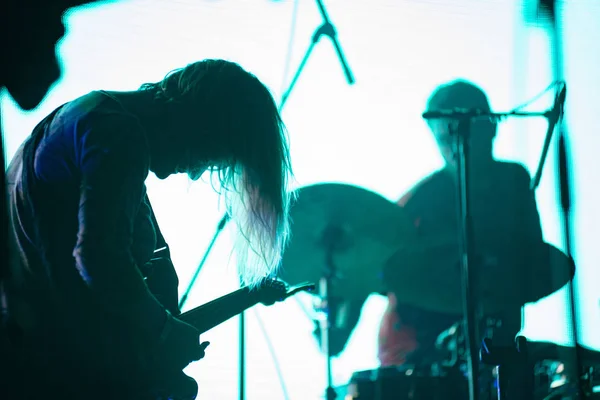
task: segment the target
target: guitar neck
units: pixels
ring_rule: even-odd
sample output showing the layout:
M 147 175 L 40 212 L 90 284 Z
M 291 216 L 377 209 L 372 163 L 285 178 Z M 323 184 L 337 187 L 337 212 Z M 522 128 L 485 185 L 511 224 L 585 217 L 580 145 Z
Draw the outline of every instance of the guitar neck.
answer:
M 248 309 L 260 302 L 259 294 L 257 290 L 251 290 L 247 287 L 244 287 L 231 293 L 179 315 L 178 318 L 198 329 L 201 334 L 217 326 Z

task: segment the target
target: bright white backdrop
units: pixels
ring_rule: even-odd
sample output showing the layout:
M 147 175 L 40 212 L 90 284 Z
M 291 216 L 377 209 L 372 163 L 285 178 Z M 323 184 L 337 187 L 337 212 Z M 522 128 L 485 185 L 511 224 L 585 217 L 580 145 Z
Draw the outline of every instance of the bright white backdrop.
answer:
M 548 39 L 543 29 L 525 24 L 520 0 L 390 1 L 327 0 L 326 4 L 357 82 L 348 87 L 331 43 L 325 39 L 318 44 L 282 114 L 290 132 L 293 162 L 298 186 L 327 181 L 354 183 L 380 193 L 393 201 L 412 185 L 442 164 L 420 115 L 429 94 L 439 83 L 462 76 L 481 85 L 488 93 L 494 108 L 505 111 L 537 94 L 551 82 Z M 9 97 L 2 95 L 3 127 L 9 159 L 39 120 L 58 105 L 95 89 L 129 90 L 144 82 L 160 80 L 169 70 L 203 58 L 223 58 L 236 61 L 266 82 L 278 100 L 321 21 L 315 1 L 176 1 L 138 0 L 117 2 L 72 12 L 67 17 L 69 33 L 60 48 L 65 74 L 41 106 L 29 114 L 20 112 Z M 600 349 L 599 272 L 597 266 L 600 250 L 597 246 L 600 196 L 594 184 L 600 180 L 596 151 L 600 148 L 600 123 L 591 114 L 600 97 L 600 52 L 595 41 L 599 36 L 600 4 L 592 0 L 571 1 L 564 11 L 567 54 L 566 77 L 569 87 L 567 109 L 574 163 L 577 280 L 583 344 Z M 267 308 L 259 306 L 247 313 L 247 399 L 280 399 L 284 396 L 267 342 L 273 347 L 289 399 L 318 399 L 325 384 L 325 364 L 311 335 L 312 324 L 295 300 Z M 148 178 L 149 192 L 181 278 L 181 291 L 186 287 L 222 215 L 217 196 L 205 182 L 191 183 L 182 175 L 164 181 Z M 203 339 L 212 341 L 206 359 L 187 368 L 200 384 L 200 398 L 231 398 L 237 394 L 238 327 L 236 318 L 207 333 Z M 378 323 L 387 301 L 373 294 L 363 310 L 360 323 L 345 352 L 334 363 L 336 383 L 345 383 L 354 370 L 377 368 L 375 348 Z M 497 157 L 521 162 L 534 174 L 547 125 L 542 121 L 510 121 L 501 126 L 496 148 Z M 236 289 L 235 269 L 228 265 L 230 242 L 226 234 L 219 238 L 188 302 L 189 308 Z M 527 307 L 524 333 L 533 339 L 569 343 L 564 291 Z M 537 195 L 546 241 L 563 248 L 554 186 L 555 165 L 553 145 Z M 550 95 L 533 105 L 544 110 L 552 100 Z M 311 303 L 301 296 L 304 305 Z

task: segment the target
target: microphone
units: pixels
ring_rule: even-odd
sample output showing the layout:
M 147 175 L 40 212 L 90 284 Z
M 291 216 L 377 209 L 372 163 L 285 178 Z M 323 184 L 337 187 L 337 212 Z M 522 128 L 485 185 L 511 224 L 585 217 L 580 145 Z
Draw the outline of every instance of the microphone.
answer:
M 218 224 L 217 229 L 219 231 L 221 231 L 225 226 L 230 219 L 230 215 L 227 213 L 225 213 Z
M 324 21 L 322 27 L 318 30 L 317 34 L 323 34 L 330 37 L 333 43 L 334 47 L 339 59 L 343 69 L 348 84 L 354 84 L 355 80 L 353 75 L 350 69 L 343 53 L 341 47 L 337 38 L 337 34 L 336 30 L 334 26 L 331 22 L 326 11 L 324 6 L 322 0 L 316 0 L 318 7 Z
M 524 2 L 523 7 L 523 14 L 524 22 L 529 25 L 538 25 L 542 22 L 553 24 L 556 19 L 556 0 L 537 0 L 535 1 Z
M 426 111 L 422 114 L 422 118 L 427 120 L 430 119 L 457 119 L 481 117 L 486 117 L 490 116 L 490 112 L 479 109 L 457 109 L 445 110 Z
M 556 96 L 552 109 L 543 114 L 548 120 L 548 128 L 543 146 L 541 155 L 537 171 L 531 182 L 530 189 L 535 190 L 538 186 L 540 184 L 542 171 L 550 145 L 555 126 L 564 114 L 564 108 L 566 101 L 566 95 L 567 87 L 566 83 L 563 83 L 562 87 Z
M 553 107 L 549 112 L 544 115 L 555 123 L 559 121 L 563 116 L 564 114 L 564 108 L 566 101 L 566 97 L 567 87 L 565 82 L 562 87 L 558 94 L 556 95 Z

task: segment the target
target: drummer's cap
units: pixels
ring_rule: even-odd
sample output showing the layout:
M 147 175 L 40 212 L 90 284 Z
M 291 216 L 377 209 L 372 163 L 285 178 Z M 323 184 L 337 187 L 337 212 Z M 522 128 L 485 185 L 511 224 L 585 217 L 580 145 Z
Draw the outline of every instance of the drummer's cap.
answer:
M 490 111 L 490 107 L 488 99 L 484 91 L 473 83 L 465 80 L 455 80 L 448 83 L 438 86 L 429 98 L 427 104 L 427 111 L 447 110 L 457 108 L 478 108 L 484 111 Z
M 487 96 L 483 90 L 473 83 L 463 79 L 459 79 L 441 85 L 437 87 L 429 98 L 427 104 L 427 111 L 434 111 L 460 109 L 471 109 L 476 108 L 482 111 L 492 111 Z M 486 120 L 492 138 L 496 135 L 495 123 L 489 124 L 490 120 Z M 432 125 L 434 120 L 428 120 L 427 123 L 433 129 Z

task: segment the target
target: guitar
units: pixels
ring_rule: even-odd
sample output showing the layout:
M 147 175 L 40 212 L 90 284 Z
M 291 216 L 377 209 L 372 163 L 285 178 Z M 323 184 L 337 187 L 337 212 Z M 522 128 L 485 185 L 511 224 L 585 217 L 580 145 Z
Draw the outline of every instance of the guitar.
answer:
M 281 281 L 266 279 L 258 287 L 251 289 L 247 286 L 181 314 L 177 318 L 195 327 L 202 334 L 259 303 L 269 306 L 282 301 L 302 291 L 314 291 L 315 284 L 305 283 L 291 287 Z M 198 386 L 194 379 L 186 375 L 181 371 L 162 371 L 160 379 L 154 382 L 154 387 L 149 388 L 141 398 L 151 400 L 182 400 L 193 399 L 197 396 Z

